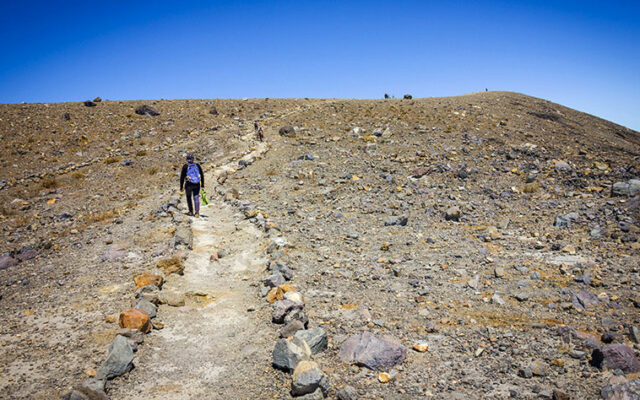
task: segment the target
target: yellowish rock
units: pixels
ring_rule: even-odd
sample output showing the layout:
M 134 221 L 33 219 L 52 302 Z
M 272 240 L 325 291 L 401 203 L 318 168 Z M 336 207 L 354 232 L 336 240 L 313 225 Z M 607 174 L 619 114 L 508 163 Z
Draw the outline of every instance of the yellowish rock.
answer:
M 413 346 L 413 349 L 418 352 L 423 353 L 429 350 L 429 346 L 425 344 L 417 344 Z
M 389 374 L 385 372 L 381 372 L 378 376 L 378 380 L 382 383 L 386 383 L 392 380 L 392 378 Z

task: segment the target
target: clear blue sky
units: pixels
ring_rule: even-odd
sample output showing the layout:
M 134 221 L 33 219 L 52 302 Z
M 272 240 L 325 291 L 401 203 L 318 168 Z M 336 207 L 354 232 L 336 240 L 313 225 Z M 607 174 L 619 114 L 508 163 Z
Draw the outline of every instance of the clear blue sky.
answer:
M 100 96 L 104 99 L 140 99 L 278 97 L 381 98 L 385 92 L 398 96 L 409 93 L 417 97 L 457 95 L 486 89 L 516 91 L 557 102 L 640 130 L 640 2 L 592 1 L 299 1 L 144 1 L 81 1 L 2 1 L 0 5 L 0 103 L 78 101 Z

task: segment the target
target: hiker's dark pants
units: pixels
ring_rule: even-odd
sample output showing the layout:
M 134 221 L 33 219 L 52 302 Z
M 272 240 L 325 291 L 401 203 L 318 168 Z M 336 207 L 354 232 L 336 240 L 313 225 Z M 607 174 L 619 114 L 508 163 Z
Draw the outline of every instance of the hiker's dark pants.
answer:
M 189 213 L 193 213 L 194 209 L 193 205 L 195 204 L 195 214 L 199 214 L 200 203 L 199 199 L 200 187 L 200 183 L 191 183 L 187 182 L 185 185 L 185 189 L 187 202 Z M 193 199 L 193 204 L 192 203 L 192 197 Z

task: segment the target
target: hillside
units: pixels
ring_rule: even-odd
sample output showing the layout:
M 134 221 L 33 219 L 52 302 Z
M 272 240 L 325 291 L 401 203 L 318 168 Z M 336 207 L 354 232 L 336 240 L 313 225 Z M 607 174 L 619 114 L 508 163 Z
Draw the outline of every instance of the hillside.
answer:
M 605 342 L 624 343 L 639 352 L 633 328 L 639 329 L 640 198 L 636 195 L 611 191 L 615 183 L 640 177 L 640 133 L 548 101 L 508 92 L 487 92 L 456 97 L 401 100 L 264 99 L 222 100 L 100 101 L 90 108 L 81 103 L 0 105 L 0 133 L 4 146 L 0 176 L 0 214 L 3 247 L 0 251 L 1 357 L 0 390 L 11 398 L 47 399 L 60 396 L 95 372 L 116 334 L 118 313 L 132 306 L 133 275 L 157 270 L 156 263 L 174 254 L 186 262 L 185 278 L 189 276 L 190 244 L 186 237 L 202 234 L 184 214 L 184 201 L 176 205 L 179 175 L 186 152 L 194 152 L 205 170 L 207 190 L 214 204 L 208 221 L 217 221 L 215 267 L 222 250 L 241 264 L 287 265 L 295 275 L 289 283 L 304 295 L 310 327 L 323 327 L 330 341 L 327 350 L 313 356 L 330 380 L 329 397 L 344 396 L 348 385 L 363 399 L 551 398 L 565 393 L 573 399 L 597 399 L 611 380 L 622 382 L 624 373 L 591 366 L 592 350 Z M 247 350 L 242 361 L 220 354 L 220 374 L 188 382 L 153 372 L 156 364 L 171 362 L 155 349 L 165 347 L 170 326 L 150 332 L 136 354 L 136 369 L 107 383 L 107 392 L 112 399 L 139 398 L 141 391 L 148 398 L 290 398 L 289 374 L 270 368 L 270 357 L 281 326 L 269 324 L 272 313 L 262 281 L 269 274 L 259 269 L 237 278 L 247 283 L 243 304 L 257 333 L 254 342 L 237 328 L 233 344 Z M 340 348 L 350 336 L 365 331 L 391 338 L 409 349 L 405 362 L 386 370 L 392 380 L 381 384 L 378 371 L 341 362 Z M 188 319 L 197 343 L 207 335 L 198 317 L 181 317 L 174 307 L 162 304 L 156 320 Z M 223 295 L 210 293 L 188 295 L 185 306 L 214 312 Z M 254 120 L 263 126 L 267 143 L 262 148 L 253 135 Z M 145 103 L 156 108 L 159 116 L 137 115 L 134 110 Z M 250 163 L 237 164 L 240 156 L 263 149 Z M 241 257 L 243 239 L 251 249 L 254 263 Z M 274 238 L 286 238 L 287 245 L 273 248 Z M 278 133 L 285 125 L 295 127 L 286 136 Z M 167 275 L 167 284 L 183 282 L 174 275 Z M 428 345 L 426 353 L 412 350 L 414 345 Z M 214 381 L 220 391 L 205 391 Z M 235 173 L 219 173 L 234 164 Z

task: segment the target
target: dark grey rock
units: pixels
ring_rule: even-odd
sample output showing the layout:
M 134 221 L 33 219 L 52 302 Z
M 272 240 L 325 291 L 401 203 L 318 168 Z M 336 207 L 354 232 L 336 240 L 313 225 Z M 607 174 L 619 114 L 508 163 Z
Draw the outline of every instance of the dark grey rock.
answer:
M 280 273 L 284 278 L 287 281 L 292 279 L 293 277 L 293 273 L 290 268 L 280 262 L 275 262 L 272 268 L 272 271 Z
M 135 113 L 139 115 L 153 116 L 157 116 L 161 114 L 153 107 L 148 105 L 143 105 L 141 106 L 140 106 L 135 109 Z
M 288 339 L 280 339 L 277 341 L 272 354 L 274 358 L 272 362 L 274 367 L 288 372 L 292 372 L 300 361 L 306 360 L 310 360 L 311 355 L 311 351 L 308 345 L 302 340 L 295 337 Z
M 140 300 L 146 300 L 154 304 L 159 304 L 159 298 L 160 290 L 157 286 L 153 285 L 148 285 L 140 288 L 135 292 L 135 299 Z
M 217 115 L 219 114 L 217 108 L 214 106 L 212 106 L 209 111 L 210 114 L 213 115 Z
M 636 326 L 632 326 L 630 327 L 629 328 L 629 337 L 636 343 L 640 343 L 640 328 Z
M 276 271 L 274 271 L 271 276 L 270 276 L 264 280 L 265 287 L 266 286 L 272 288 L 277 287 L 284 283 L 285 283 L 285 279 L 282 274 Z
M 408 218 L 403 216 L 394 216 L 396 217 L 391 217 L 385 220 L 384 225 L 387 226 L 392 226 L 396 225 L 401 226 L 406 226 L 408 222 Z
M 292 387 L 291 392 L 293 396 L 299 396 L 313 393 L 319 389 L 320 389 L 323 395 L 328 395 L 329 384 L 328 377 L 320 369 L 317 363 L 310 361 L 300 361 L 294 371 L 292 379 Z
M 366 367 L 375 370 L 381 370 L 390 368 L 401 363 L 406 359 L 407 351 L 405 347 L 394 342 L 386 338 L 380 338 L 369 332 L 363 332 L 347 339 L 342 345 L 340 349 L 340 358 L 342 362 L 354 364 Z
M 88 100 L 84 102 L 84 105 L 87 107 L 94 107 L 98 105 L 96 103 L 89 100 Z
M 307 314 L 302 310 L 300 310 L 296 309 L 287 314 L 284 319 L 284 323 L 287 324 L 296 320 L 301 322 L 305 328 L 307 327 L 309 320 Z
M 601 369 L 608 369 L 612 370 L 619 369 L 626 373 L 633 373 L 640 372 L 640 362 L 635 355 L 634 351 L 629 347 L 620 343 L 616 343 L 614 344 L 609 344 L 593 350 L 592 355 L 591 365 Z
M 280 329 L 279 335 L 281 338 L 285 338 L 289 337 L 294 336 L 296 332 L 304 329 L 304 324 L 300 321 L 296 319 L 294 319 L 288 323 L 283 326 L 284 327 Z
M 285 300 L 276 301 L 273 305 L 272 318 L 273 323 L 281 324 L 285 322 L 285 317 L 290 313 L 295 310 L 301 310 L 304 308 L 304 304 L 285 299 Z
M 296 133 L 295 134 L 295 129 L 291 126 L 285 126 L 279 129 L 279 135 L 287 137 L 295 137 Z
M 107 357 L 96 373 L 96 379 L 111 379 L 130 371 L 133 367 L 133 362 L 134 354 L 127 338 L 118 334 L 109 347 L 109 352 Z
M 295 336 L 305 341 L 309 346 L 313 354 L 317 354 L 323 351 L 327 348 L 328 344 L 327 334 L 323 328 L 317 327 L 319 328 L 315 328 L 307 330 L 300 330 L 294 334 Z

